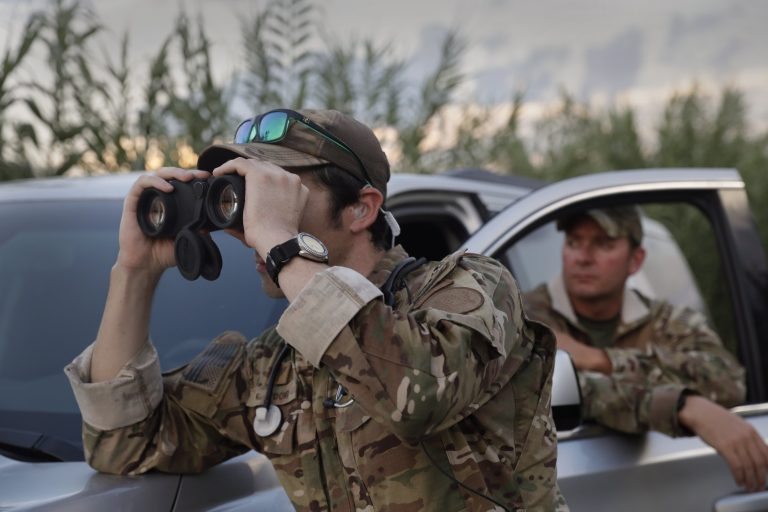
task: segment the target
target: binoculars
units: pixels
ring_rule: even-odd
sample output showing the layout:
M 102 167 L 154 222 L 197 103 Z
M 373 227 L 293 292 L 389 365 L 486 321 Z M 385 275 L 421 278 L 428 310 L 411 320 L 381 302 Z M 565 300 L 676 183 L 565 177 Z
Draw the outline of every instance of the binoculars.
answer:
M 169 180 L 174 188 L 173 193 L 166 193 L 154 188 L 147 188 L 140 195 L 137 207 L 137 218 L 140 228 L 145 235 L 155 238 L 175 238 L 174 249 L 177 266 L 182 276 L 189 280 L 194 280 L 201 276 L 209 281 L 219 278 L 222 266 L 221 253 L 209 234 L 200 233 L 227 228 L 242 229 L 242 218 L 245 190 L 244 178 L 238 175 L 227 175 L 205 179 L 199 179 L 188 182 Z

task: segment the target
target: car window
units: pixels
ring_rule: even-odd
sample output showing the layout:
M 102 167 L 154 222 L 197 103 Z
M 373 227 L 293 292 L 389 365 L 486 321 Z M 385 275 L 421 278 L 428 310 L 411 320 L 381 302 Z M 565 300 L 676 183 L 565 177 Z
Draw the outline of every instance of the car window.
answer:
M 731 304 L 727 286 L 721 286 L 726 278 L 720 260 L 714 230 L 704 213 L 693 205 L 684 203 L 644 203 L 641 207 L 646 259 L 640 271 L 629 279 L 628 284 L 650 298 L 666 300 L 676 305 L 687 306 L 703 313 L 731 351 L 736 353 L 736 342 Z M 522 290 L 527 291 L 559 274 L 561 270 L 561 250 L 564 239 L 563 233 L 555 228 L 555 219 L 535 228 L 502 252 L 501 259 L 508 263 Z
M 46 433 L 80 444 L 79 411 L 62 369 L 95 338 L 106 296 L 110 269 L 117 255 L 119 222 L 122 200 L 78 202 L 41 202 L 0 204 L 0 428 L 12 428 Z M 214 232 L 213 236 L 223 255 L 223 271 L 217 282 L 187 281 L 173 268 L 162 277 L 154 303 L 150 331 L 165 371 L 190 361 L 215 335 L 227 330 L 238 330 L 250 339 L 275 322 L 287 303 L 270 299 L 261 291 L 251 250 L 222 232 Z

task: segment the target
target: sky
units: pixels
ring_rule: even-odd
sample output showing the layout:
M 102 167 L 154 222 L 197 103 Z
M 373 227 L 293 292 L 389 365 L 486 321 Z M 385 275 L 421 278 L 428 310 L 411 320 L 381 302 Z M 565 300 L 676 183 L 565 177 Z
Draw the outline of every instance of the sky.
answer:
M 723 86 L 733 86 L 745 93 L 751 121 L 759 128 L 768 127 L 768 0 L 390 0 L 384 1 L 324 0 L 321 5 L 320 30 L 341 42 L 364 37 L 391 44 L 395 53 L 409 62 L 408 77 L 416 81 L 435 67 L 441 39 L 450 28 L 458 28 L 469 44 L 462 66 L 469 79 L 456 97 L 457 101 L 493 104 L 508 102 L 516 90 L 523 90 L 532 110 L 556 102 L 562 89 L 596 105 L 631 104 L 640 111 L 640 118 L 651 119 L 675 91 L 687 91 L 695 83 L 702 91 L 717 93 Z M 120 34 L 127 29 L 131 33 L 133 60 L 140 62 L 156 52 L 161 40 L 168 35 L 181 5 L 191 14 L 201 13 L 214 46 L 215 71 L 223 78 L 231 75 L 241 57 L 240 20 L 266 5 L 262 0 L 90 0 L 91 4 L 112 35 L 104 37 L 105 46 L 116 45 Z M 0 52 L 13 40 L 30 11 L 45 4 L 44 0 L 0 0 Z

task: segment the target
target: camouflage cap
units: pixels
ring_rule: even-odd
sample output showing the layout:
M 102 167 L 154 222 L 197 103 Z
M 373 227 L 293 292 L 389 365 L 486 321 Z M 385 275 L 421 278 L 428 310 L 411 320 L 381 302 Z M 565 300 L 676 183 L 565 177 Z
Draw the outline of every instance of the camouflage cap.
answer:
M 280 142 L 270 143 L 255 142 L 239 144 L 235 143 L 214 144 L 204 149 L 198 159 L 197 168 L 204 170 L 211 171 L 225 162 L 238 156 L 265 160 L 287 168 L 315 167 L 330 163 L 348 172 L 362 181 L 366 179 L 356 159 L 347 151 L 335 143 L 299 122 L 293 122 L 286 135 Z M 387 183 L 390 177 L 390 165 L 377 138 L 370 128 L 349 116 L 334 110 L 298 110 L 299 114 L 319 125 L 347 145 L 361 160 L 373 186 L 382 192 L 386 198 Z
M 557 221 L 557 229 L 563 231 L 567 231 L 573 224 L 577 220 L 586 216 L 592 218 L 606 233 L 610 237 L 615 238 L 626 236 L 636 245 L 640 245 L 643 238 L 643 231 L 641 222 L 639 209 L 635 206 L 621 206 L 597 209 L 594 209 L 568 216 Z

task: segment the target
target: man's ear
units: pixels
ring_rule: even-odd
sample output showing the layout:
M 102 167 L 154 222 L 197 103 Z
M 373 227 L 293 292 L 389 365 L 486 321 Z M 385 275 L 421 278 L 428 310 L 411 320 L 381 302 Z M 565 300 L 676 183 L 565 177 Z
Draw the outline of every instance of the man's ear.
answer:
M 364 187 L 361 191 L 357 202 L 350 205 L 346 208 L 349 213 L 350 222 L 349 229 L 354 233 L 360 232 L 365 230 L 375 222 L 383 202 L 383 197 L 380 191 L 372 187 Z
M 644 261 L 646 255 L 646 251 L 641 245 L 631 250 L 629 266 L 629 274 L 631 275 L 636 273 L 641 268 Z

